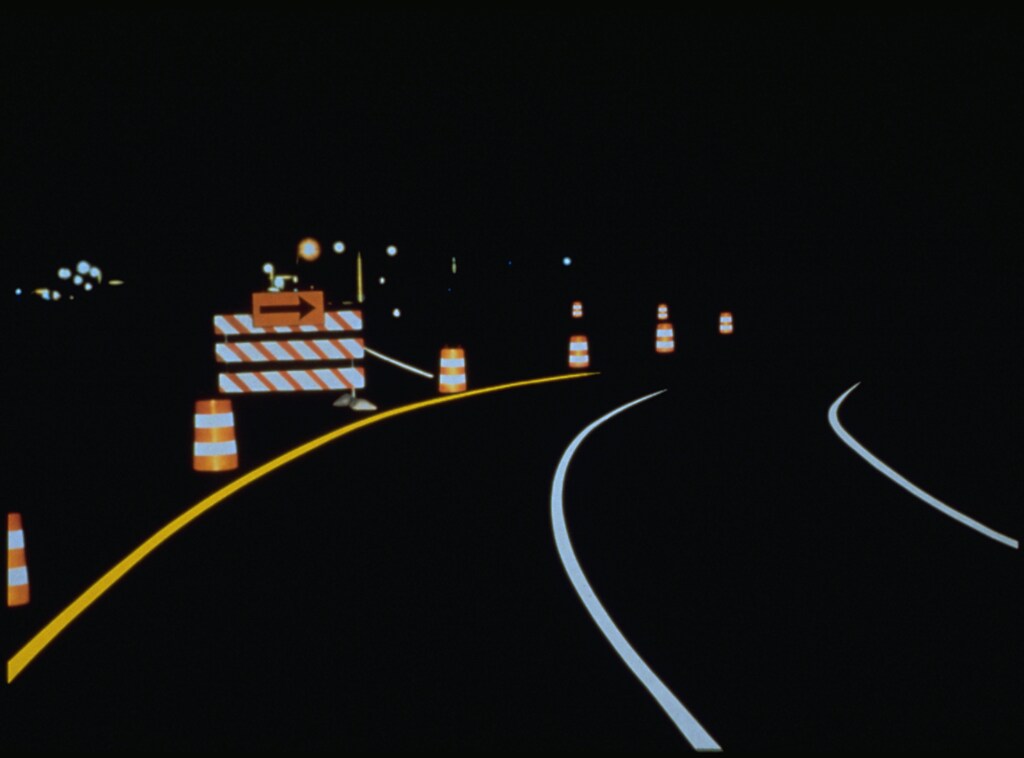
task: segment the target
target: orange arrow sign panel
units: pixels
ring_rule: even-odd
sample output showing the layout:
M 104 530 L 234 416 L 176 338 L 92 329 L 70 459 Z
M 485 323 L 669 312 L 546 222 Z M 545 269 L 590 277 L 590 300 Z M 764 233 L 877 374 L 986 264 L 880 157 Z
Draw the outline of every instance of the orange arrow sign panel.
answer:
M 322 326 L 324 322 L 324 295 L 322 291 L 301 291 L 299 292 L 255 292 L 252 297 L 252 309 L 253 325 L 257 327 L 284 326 Z

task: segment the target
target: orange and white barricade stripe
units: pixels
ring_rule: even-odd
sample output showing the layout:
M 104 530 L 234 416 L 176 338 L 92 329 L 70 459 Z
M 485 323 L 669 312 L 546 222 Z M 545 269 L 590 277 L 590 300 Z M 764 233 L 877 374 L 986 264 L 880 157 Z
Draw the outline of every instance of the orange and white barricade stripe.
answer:
M 443 347 L 440 353 L 439 382 L 438 391 L 442 394 L 449 394 L 467 391 L 466 365 L 464 349 L 460 347 L 453 348 Z
M 659 322 L 656 331 L 656 353 L 663 354 L 674 353 L 674 332 L 671 322 Z
M 195 408 L 193 469 L 197 471 L 212 472 L 230 471 L 238 468 L 238 453 L 235 435 L 235 425 L 231 400 L 222 399 L 196 401 Z
M 659 321 L 666 321 L 669 319 L 669 315 L 668 308 L 667 304 L 662 303 L 658 305 L 658 312 L 657 317 Z
M 574 335 L 570 337 L 568 359 L 568 367 L 571 369 L 585 369 L 589 367 L 588 342 L 586 336 L 580 335 Z
M 8 513 L 7 520 L 7 539 L 8 543 L 7 556 L 7 603 L 9 607 L 25 605 L 29 603 L 30 596 L 27 564 L 25 554 L 24 532 L 20 513 Z
M 720 334 L 733 334 L 733 316 L 731 312 L 725 311 L 726 312 L 721 312 L 719 322 L 719 330 Z
M 574 301 L 572 304 L 572 318 L 583 318 L 583 306 L 581 301 Z

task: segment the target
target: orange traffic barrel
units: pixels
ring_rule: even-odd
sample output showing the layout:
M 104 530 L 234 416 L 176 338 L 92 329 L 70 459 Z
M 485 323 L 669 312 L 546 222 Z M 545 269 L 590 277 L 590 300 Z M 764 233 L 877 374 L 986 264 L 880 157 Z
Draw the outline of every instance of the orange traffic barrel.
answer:
M 659 321 L 667 321 L 669 317 L 668 306 L 663 303 L 658 305 L 658 313 L 657 317 Z
M 464 349 L 460 347 L 450 348 L 446 346 L 440 352 L 440 366 L 438 391 L 442 394 L 447 394 L 463 392 L 467 391 L 466 365 Z
M 674 353 L 674 334 L 671 322 L 659 322 L 656 331 L 656 353 L 663 354 Z
M 733 316 L 731 312 L 725 311 L 726 312 L 721 312 L 719 322 L 719 330 L 720 334 L 733 334 Z
M 231 400 L 225 399 L 195 401 L 193 469 L 197 471 L 212 472 L 230 471 L 238 468 L 238 458 L 234 419 Z
M 28 573 L 25 554 L 24 537 L 20 513 L 8 513 L 7 520 L 7 538 L 8 542 L 7 559 L 7 604 L 9 607 L 27 605 L 30 599 Z
M 585 369 L 589 367 L 588 343 L 586 336 L 580 335 L 574 335 L 570 337 L 568 360 L 568 365 L 570 369 Z
M 574 301 L 572 304 L 572 318 L 582 318 L 583 314 L 583 306 L 581 301 Z

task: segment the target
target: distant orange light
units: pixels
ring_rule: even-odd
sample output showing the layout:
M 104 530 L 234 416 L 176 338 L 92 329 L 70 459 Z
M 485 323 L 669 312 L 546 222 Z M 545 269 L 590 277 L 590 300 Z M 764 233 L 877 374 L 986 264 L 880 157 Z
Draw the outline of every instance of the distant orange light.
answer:
M 316 261 L 320 255 L 320 245 L 316 239 L 309 237 L 300 241 L 298 245 L 298 256 L 308 262 Z

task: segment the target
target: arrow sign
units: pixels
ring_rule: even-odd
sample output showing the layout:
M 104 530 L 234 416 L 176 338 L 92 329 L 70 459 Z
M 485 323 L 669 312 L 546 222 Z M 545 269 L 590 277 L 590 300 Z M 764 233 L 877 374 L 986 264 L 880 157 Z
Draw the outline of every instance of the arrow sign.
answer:
M 324 293 L 320 291 L 305 291 L 301 292 L 257 292 L 252 294 L 252 324 L 257 327 L 280 326 L 322 326 L 324 322 Z

